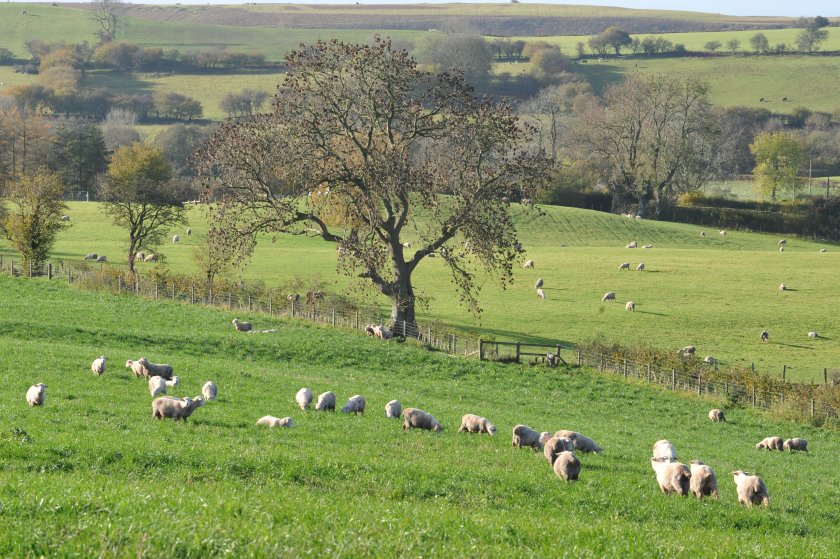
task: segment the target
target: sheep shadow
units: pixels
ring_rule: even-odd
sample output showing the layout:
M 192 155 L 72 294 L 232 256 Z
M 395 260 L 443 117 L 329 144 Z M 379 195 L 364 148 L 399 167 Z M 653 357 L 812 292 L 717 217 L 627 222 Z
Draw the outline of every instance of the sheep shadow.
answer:
M 775 342 L 775 345 L 786 347 L 801 349 L 811 349 L 811 347 L 802 345 L 794 344 L 790 344 L 778 342 Z
M 665 313 L 661 313 L 649 311 L 640 310 L 638 311 L 634 311 L 643 314 L 647 314 L 657 316 L 671 316 Z

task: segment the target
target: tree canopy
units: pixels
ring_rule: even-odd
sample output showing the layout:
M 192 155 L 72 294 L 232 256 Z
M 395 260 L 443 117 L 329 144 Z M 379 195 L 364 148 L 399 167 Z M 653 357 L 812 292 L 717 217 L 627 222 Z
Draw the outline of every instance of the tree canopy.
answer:
M 750 146 L 750 150 L 755 157 L 756 165 L 753 172 L 757 186 L 763 194 L 768 195 L 774 200 L 779 191 L 786 191 L 793 187 L 793 182 L 803 167 L 806 160 L 804 141 L 790 131 L 761 132 L 756 135 L 754 141 Z

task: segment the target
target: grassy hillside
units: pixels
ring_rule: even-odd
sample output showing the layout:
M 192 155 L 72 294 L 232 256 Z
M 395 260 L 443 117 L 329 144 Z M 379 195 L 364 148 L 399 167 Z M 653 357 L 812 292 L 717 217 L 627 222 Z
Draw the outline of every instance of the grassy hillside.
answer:
M 279 328 L 278 334 L 239 335 L 230 328 L 230 313 L 79 291 L 62 284 L 0 278 L 0 379 L 6 388 L 0 402 L 0 467 L 2 471 L 0 555 L 7 556 L 92 556 L 185 557 L 328 555 L 332 556 L 523 557 L 556 555 L 574 557 L 775 557 L 830 557 L 834 555 L 840 486 L 836 464 L 840 443 L 837 433 L 773 420 L 746 410 L 728 409 L 729 423 L 711 424 L 705 414 L 713 404 L 581 372 L 525 369 L 467 361 L 332 330 L 261 319 L 260 326 Z M 146 382 L 132 377 L 122 364 L 141 355 L 173 365 L 183 381 L 176 396 L 195 396 L 207 378 L 219 384 L 219 400 L 197 410 L 187 424 L 152 420 Z M 541 454 L 510 448 L 510 429 L 520 421 L 541 430 L 572 429 L 588 434 L 606 449 L 602 456 L 582 455 L 581 481 L 569 484 L 559 481 Z M 676 444 L 681 460 L 702 459 L 718 472 L 720 501 L 661 495 L 649 465 L 651 444 L 664 436 Z M 358 417 L 298 410 L 292 398 L 299 387 L 336 391 L 340 403 L 356 392 L 366 396 L 369 413 Z M 447 428 L 442 434 L 401 431 L 398 421 L 384 419 L 382 408 L 392 398 L 432 412 Z M 771 507 L 751 510 L 738 505 L 730 470 L 759 472 L 769 488 Z M 756 451 L 753 444 L 769 434 L 807 437 L 812 452 L 796 454 Z M 455 433 L 462 413 L 487 415 L 500 429 L 496 437 Z M 27 409 L 23 393 L 35 381 L 48 384 L 46 406 Z M 294 429 L 269 431 L 253 425 L 264 414 L 294 417 Z M 90 374 L 90 360 L 103 353 L 109 357 L 108 370 L 100 379 Z
M 840 270 L 840 251 L 830 245 L 826 254 L 817 253 L 822 244 L 790 238 L 785 253 L 778 252 L 778 237 L 730 231 L 724 238 L 706 227 L 707 238 L 699 238 L 700 226 L 633 220 L 618 216 L 570 208 L 545 207 L 545 217 L 525 213 L 516 205 L 513 210 L 528 257 L 537 261 L 535 270 L 516 269 L 514 285 L 503 291 L 494 278 L 479 275 L 484 313 L 476 319 L 460 306 L 441 260 L 428 259 L 417 269 L 415 285 L 429 303 L 420 316 L 500 339 L 557 340 L 575 342 L 599 336 L 627 344 L 646 343 L 666 349 L 696 344 L 700 355 L 711 355 L 726 363 L 755 365 L 758 370 L 780 375 L 784 364 L 788 366 L 788 379 L 822 382 L 824 368 L 837 368 L 840 337 L 836 324 L 837 309 L 825 296 Z M 283 236 L 274 244 L 267 239 L 261 242 L 243 277 L 273 286 L 287 285 L 297 278 L 307 285 L 322 284 L 327 291 L 342 292 L 348 287 L 348 279 L 336 273 L 335 246 L 313 239 Z M 54 258 L 77 261 L 90 252 L 108 255 L 110 261 L 118 263 L 125 249 L 122 233 L 100 214 L 97 204 L 73 203 L 70 210 L 74 226 L 60 236 Z M 192 252 L 203 243 L 206 228 L 200 208 L 191 213 L 192 236 L 181 235 L 181 244 L 161 247 L 169 267 L 176 272 L 196 272 Z M 545 279 L 546 301 L 537 299 L 532 285 L 539 276 Z M 619 264 L 628 260 L 634 269 L 640 260 L 646 263 L 646 272 L 618 271 Z M 599 299 L 607 291 L 616 291 L 619 304 L 602 304 Z M 631 240 L 656 246 L 652 249 L 624 249 Z M 772 335 L 769 344 L 759 343 L 758 334 L 766 328 Z M 632 299 L 637 305 L 635 313 L 625 312 L 623 303 Z M 814 341 L 805 335 L 812 330 L 822 335 Z M 777 288 L 783 281 L 792 291 L 779 292 Z M 5 244 L 2 250 L 7 256 L 15 254 Z

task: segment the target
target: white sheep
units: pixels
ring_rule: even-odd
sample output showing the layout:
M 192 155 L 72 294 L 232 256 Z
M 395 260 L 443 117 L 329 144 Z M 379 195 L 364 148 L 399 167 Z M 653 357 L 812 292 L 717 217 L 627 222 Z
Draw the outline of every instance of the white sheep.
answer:
M 402 426 L 403 430 L 410 430 L 414 428 L 429 430 L 439 432 L 444 430 L 442 424 L 432 415 L 422 410 L 413 408 L 406 408 L 403 412 L 404 421 Z
M 180 242 L 180 238 L 178 234 L 174 234 L 172 239 L 172 243 L 175 244 Z
M 663 439 L 664 440 L 659 440 L 653 445 L 652 456 L 652 460 L 663 462 L 676 462 L 677 458 L 677 454 L 675 446 L 670 441 Z
M 305 410 L 310 406 L 313 399 L 313 395 L 310 389 L 304 387 L 297 392 L 295 396 L 295 400 L 300 408 L 301 410 Z
M 257 420 L 256 425 L 261 426 L 265 426 L 270 428 L 279 427 L 293 428 L 294 422 L 291 417 L 278 418 L 270 415 L 268 416 L 264 416 Z
M 486 433 L 490 435 L 495 435 L 496 430 L 496 426 L 486 418 L 471 414 L 465 414 L 462 419 L 458 432 L 479 433 Z
M 704 231 L 701 231 L 700 233 L 700 237 L 703 238 L 706 236 Z
M 718 361 L 715 357 L 708 355 L 710 356 L 705 356 L 703 362 L 713 366 L 717 365 Z
M 151 376 L 148 381 L 148 385 L 151 397 L 157 396 L 161 394 L 166 394 L 167 388 L 166 380 L 159 376 Z
M 315 408 L 316 411 L 330 411 L 335 412 L 336 402 L 336 395 L 331 391 L 321 393 L 318 397 Z
M 645 245 L 641 248 L 646 249 L 650 249 L 654 247 L 654 245 L 650 244 L 646 245 Z
M 132 368 L 136 376 L 142 376 L 146 378 L 153 376 L 160 376 L 165 379 L 171 379 L 173 375 L 173 367 L 168 364 L 157 364 L 149 362 L 147 358 L 141 357 L 138 361 L 134 362 L 129 360 L 126 366 Z M 140 374 L 137 373 L 139 368 Z
M 809 331 L 807 334 L 809 338 L 814 339 L 820 336 L 814 331 Z
M 769 506 L 769 495 L 765 484 L 762 479 L 757 476 L 752 476 L 741 470 L 737 470 L 732 472 L 737 489 L 739 503 L 745 504 L 749 507 L 760 504 L 766 507 Z
M 355 415 L 364 414 L 365 408 L 366 403 L 364 397 L 360 395 L 355 395 L 350 397 L 345 405 L 341 409 L 341 413 L 354 413 Z
M 762 342 L 766 342 L 769 341 L 769 332 L 765 330 L 760 333 L 760 339 Z
M 553 468 L 556 475 L 565 481 L 574 481 L 578 480 L 581 467 L 580 461 L 576 456 L 574 452 L 568 450 L 559 453 L 556 458 L 553 464 Z
M 538 289 L 544 286 L 544 282 L 543 278 L 538 278 L 534 286 L 535 289 Z
M 300 295 L 296 293 L 294 293 L 287 295 L 286 299 L 290 302 L 295 303 L 299 301 L 300 299 Z
M 158 255 L 154 253 L 149 253 L 151 254 L 146 255 L 144 259 L 144 262 L 157 262 L 158 260 Z
M 103 255 L 99 255 L 95 260 L 95 262 L 102 263 L 107 262 L 107 256 Z
M 250 331 L 254 328 L 253 327 L 252 323 L 239 321 L 237 317 L 232 320 L 232 323 L 237 331 L 241 331 L 245 332 Z
M 716 499 L 718 498 L 717 481 L 713 469 L 698 460 L 689 461 L 691 478 L 690 479 L 690 487 L 691 491 L 698 500 L 705 496 L 712 496 Z
M 542 299 L 545 299 L 545 294 L 544 290 L 540 288 L 536 292 L 538 297 Z
M 828 252 L 826 248 L 823 248 L 819 250 L 819 253 L 826 253 Z
M 642 262 L 640 262 L 636 268 L 636 271 L 644 271 L 645 269 L 645 264 Z
M 760 449 L 782 451 L 784 450 L 784 443 L 783 438 L 774 436 L 770 436 L 765 438 L 754 446 L 756 449 Z
M 691 473 L 688 467 L 684 464 L 677 462 L 663 462 L 651 458 L 651 465 L 656 474 L 657 481 L 662 492 L 666 494 L 673 492 L 683 496 L 688 495 L 689 491 Z
M 86 261 L 91 260 L 96 260 L 98 256 L 97 253 L 89 253 L 84 256 L 84 260 Z
M 400 417 L 402 409 L 401 404 L 398 400 L 392 400 L 387 403 L 385 407 L 385 414 L 386 418 L 392 418 L 397 419 Z
M 143 366 L 139 361 L 127 360 L 126 364 L 126 368 L 131 369 L 135 376 L 139 378 L 140 377 L 147 376 L 145 372 L 145 368 Z
M 192 230 L 191 228 L 187 228 L 186 233 L 188 236 L 192 234 Z
M 780 246 L 782 247 L 779 247 L 779 251 L 782 252 L 786 251 L 784 246 Z
M 625 305 L 625 309 L 628 311 L 634 311 L 635 309 L 635 302 L 633 301 L 628 301 Z
M 544 445 L 541 439 L 541 433 L 538 432 L 525 425 L 520 424 L 513 427 L 512 446 L 517 448 L 530 447 L 535 451 L 542 450 Z
M 685 357 L 689 357 L 694 355 L 696 351 L 696 347 L 692 345 L 691 345 L 678 349 L 678 353 L 682 354 Z
M 573 442 L 575 450 L 588 453 L 601 453 L 603 450 L 594 440 L 577 432 L 565 430 L 560 430 L 554 433 L 554 437 L 567 438 Z
M 180 419 L 186 422 L 187 419 L 197 408 L 205 405 L 205 401 L 201 396 L 194 399 L 187 397 L 182 399 L 178 399 L 168 396 L 163 396 L 152 401 L 153 418 L 160 419 L 171 418 L 176 421 Z
M 211 381 L 207 381 L 202 388 L 202 394 L 206 400 L 217 400 L 218 389 L 215 383 Z
M 615 302 L 616 298 L 616 296 L 615 292 L 607 292 L 602 298 L 602 302 Z
M 630 263 L 628 262 L 624 262 L 620 264 L 619 269 L 620 270 L 629 270 L 630 266 Z
M 62 215 L 60 218 L 61 221 L 65 221 L 66 222 L 71 220 L 69 215 Z
M 781 283 L 778 288 L 780 290 L 778 291 L 783 291 L 787 290 L 786 284 L 785 283 Z
M 178 388 L 180 384 L 180 377 L 178 376 L 174 376 L 173 378 L 169 380 L 165 380 L 165 383 L 167 387 L 176 388 Z
M 792 438 L 784 441 L 783 446 L 783 450 L 796 451 L 801 451 L 808 452 L 807 445 L 807 440 L 800 438 Z
M 636 241 L 633 241 L 628 244 L 627 244 L 625 248 L 631 249 L 635 249 L 638 246 Z
M 101 356 L 94 360 L 91 365 L 91 369 L 94 375 L 100 376 L 105 373 L 106 369 L 106 362 L 107 358 L 105 356 Z
M 574 450 L 574 444 L 569 438 L 553 436 L 544 442 L 544 447 L 543 451 L 546 458 L 549 462 L 551 466 L 553 466 L 558 456 L 561 452 Z
M 784 239 L 782 239 L 778 241 L 778 245 L 786 245 L 786 240 Z
M 46 393 L 45 391 L 47 387 L 44 383 L 37 383 L 29 388 L 26 394 L 26 399 L 29 406 L 31 407 L 44 405 L 46 398 Z
M 711 409 L 708 414 L 709 419 L 714 422 L 727 422 L 723 411 L 719 409 Z
M 523 264 L 523 268 L 527 269 L 531 269 L 534 268 L 534 260 L 528 260 Z
M 720 236 L 724 236 L 726 235 L 726 231 L 725 230 L 721 230 L 720 232 L 719 230 L 719 234 Z
M 145 252 L 142 252 L 142 251 L 135 254 L 135 261 L 138 262 L 143 262 L 146 256 Z

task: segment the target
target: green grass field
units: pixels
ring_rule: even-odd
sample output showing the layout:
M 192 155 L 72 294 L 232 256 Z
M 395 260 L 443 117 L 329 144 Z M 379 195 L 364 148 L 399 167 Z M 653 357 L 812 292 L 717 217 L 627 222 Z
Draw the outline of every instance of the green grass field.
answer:
M 701 355 L 712 355 L 726 364 L 755 365 L 758 371 L 779 375 L 786 364 L 788 379 L 822 382 L 824 368 L 840 368 L 837 357 L 840 339 L 836 324 L 837 308 L 825 298 L 840 270 L 840 249 L 810 241 L 789 238 L 786 252 L 780 254 L 775 236 L 730 231 L 724 238 L 708 227 L 706 238 L 699 238 L 700 226 L 641 220 L 571 208 L 545 207 L 545 217 L 523 213 L 518 205 L 513 210 L 528 257 L 537 261 L 535 270 L 516 269 L 514 285 L 503 291 L 494 278 L 479 274 L 483 314 L 476 319 L 459 304 L 441 260 L 427 259 L 416 271 L 415 286 L 429 301 L 419 317 L 498 339 L 576 342 L 600 336 L 627 344 L 647 343 L 664 349 L 695 345 Z M 243 277 L 248 280 L 262 280 L 269 286 L 282 286 L 299 277 L 305 285 L 322 284 L 328 292 L 345 292 L 350 280 L 336 272 L 335 246 L 312 238 L 281 236 L 277 242 L 262 241 Z M 113 227 L 94 203 L 71 203 L 72 227 L 60 235 L 54 258 L 77 261 L 90 252 L 107 255 L 116 264 L 125 250 L 121 231 Z M 181 244 L 161 247 L 169 266 L 174 272 L 194 273 L 193 250 L 203 242 L 206 229 L 200 208 L 191 213 L 192 236 L 181 235 Z M 539 276 L 545 279 L 546 300 L 537 299 L 532 285 Z M 618 265 L 628 260 L 634 269 L 640 260 L 646 263 L 646 272 L 620 271 Z M 617 292 L 618 304 L 602 304 L 599 299 L 607 291 Z M 631 240 L 656 246 L 652 249 L 624 249 Z M 771 343 L 761 344 L 757 337 L 764 328 L 771 333 Z M 624 311 L 624 301 L 633 300 L 637 306 L 634 313 Z M 813 329 L 823 337 L 812 341 L 806 334 Z M 0 251 L 13 258 L 14 253 L 6 243 Z M 777 288 L 782 281 L 792 290 L 780 293 Z M 817 250 L 827 246 L 829 252 L 821 255 Z M 372 299 L 375 304 L 385 304 L 384 299 Z
M 0 277 L 0 379 L 5 387 L 0 412 L 5 419 L 0 430 L 0 555 L 7 557 L 83 556 L 200 558 L 257 556 L 592 557 L 835 557 L 840 478 L 835 464 L 840 445 L 838 433 L 775 420 L 750 410 L 728 409 L 729 423 L 711 424 L 705 414 L 716 403 L 660 391 L 587 372 L 521 368 L 458 359 L 397 343 L 386 343 L 336 330 L 260 318 L 259 325 L 280 329 L 275 335 L 236 334 L 230 325 L 230 312 L 81 291 L 62 283 Z M 187 424 L 152 420 L 146 382 L 132 377 L 123 362 L 143 356 L 173 365 L 183 381 L 175 396 L 196 396 L 208 378 L 219 385 L 219 400 L 198 409 Z M 540 430 L 573 429 L 593 437 L 606 451 L 601 455 L 581 455 L 581 481 L 569 484 L 558 480 L 541 454 L 510 448 L 510 429 L 520 421 Z M 653 442 L 663 437 L 675 443 L 681 460 L 702 459 L 718 472 L 719 501 L 661 495 L 648 462 Z M 340 406 L 352 393 L 365 395 L 369 412 L 359 417 L 299 410 L 292 399 L 300 386 L 337 392 Z M 384 419 L 383 405 L 392 398 L 433 413 L 447 428 L 440 434 L 401 431 L 399 421 Z M 771 507 L 748 509 L 738 504 L 730 470 L 757 472 L 768 485 Z M 810 454 L 757 451 L 753 444 L 770 434 L 809 439 Z M 497 437 L 455 433 L 463 413 L 478 413 L 496 422 Z M 48 384 L 46 406 L 28 409 L 23 394 L 35 381 Z M 294 417 L 292 430 L 266 430 L 253 424 L 265 414 Z M 109 357 L 108 371 L 99 379 L 90 374 L 90 361 L 103 353 Z

